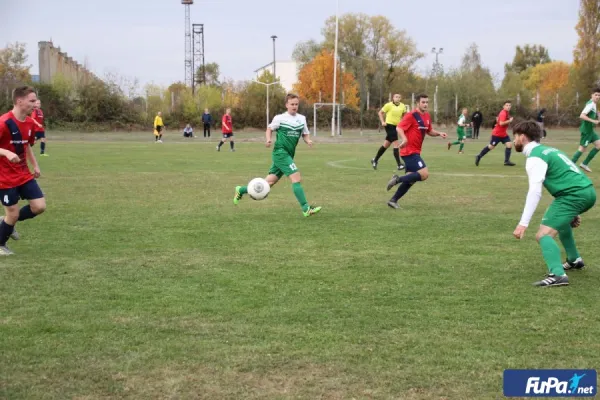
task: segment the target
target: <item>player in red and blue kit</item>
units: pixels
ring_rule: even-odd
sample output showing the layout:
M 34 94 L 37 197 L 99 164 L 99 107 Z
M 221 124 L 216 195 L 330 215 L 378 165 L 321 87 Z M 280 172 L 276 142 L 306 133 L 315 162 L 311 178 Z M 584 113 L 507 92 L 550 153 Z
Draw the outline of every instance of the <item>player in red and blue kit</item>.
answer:
M 416 182 L 425 180 L 429 177 L 427 167 L 424 161 L 420 156 L 425 135 L 434 136 L 447 137 L 446 133 L 433 130 L 430 115 L 427 111 L 429 102 L 428 96 L 424 94 L 416 96 L 417 110 L 405 114 L 403 118 L 397 127 L 398 134 L 401 139 L 400 148 L 400 154 L 405 164 L 405 175 L 401 177 L 397 175 L 393 175 L 387 186 L 388 191 L 397 184 L 401 184 L 396 192 L 388 202 L 387 205 L 391 208 L 398 209 L 398 200 L 403 197 Z
M 513 121 L 513 118 L 509 115 L 512 105 L 510 101 L 506 101 L 503 106 L 503 108 L 496 119 L 497 123 L 493 129 L 490 143 L 485 147 L 482 150 L 475 158 L 475 165 L 478 166 L 481 160 L 487 153 L 495 148 L 498 143 L 503 143 L 505 146 L 505 157 L 504 166 L 515 166 L 515 163 L 511 162 L 510 159 L 512 148 L 512 142 L 507 132 L 509 124 Z
M 35 135 L 35 141 L 40 141 L 40 156 L 49 156 L 45 153 L 46 143 L 46 139 L 44 125 L 44 115 L 41 109 L 41 100 L 38 99 L 32 113 L 31 114 L 31 118 L 35 121 L 36 127 L 34 131 Z
M 33 218 L 45 211 L 46 207 L 44 196 L 36 181 L 40 174 L 40 169 L 31 147 L 34 143 L 34 133 L 37 126 L 30 115 L 36 103 L 37 97 L 33 87 L 23 86 L 15 88 L 12 95 L 14 107 L 12 111 L 0 116 L 0 201 L 4 207 L 5 215 L 0 224 L 0 255 L 10 255 L 15 254 L 5 245 L 9 238 L 18 239 L 18 235 L 14 229 L 16 222 Z M 29 204 L 19 209 L 18 203 L 20 199 L 28 200 Z M 29 168 L 28 161 L 33 167 L 33 174 Z

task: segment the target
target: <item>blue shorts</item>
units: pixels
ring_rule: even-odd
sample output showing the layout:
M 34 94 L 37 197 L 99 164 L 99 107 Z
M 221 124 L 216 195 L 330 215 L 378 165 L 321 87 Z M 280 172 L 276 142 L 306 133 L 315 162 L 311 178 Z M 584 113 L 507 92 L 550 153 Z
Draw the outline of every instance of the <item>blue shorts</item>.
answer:
M 511 141 L 510 139 L 511 138 L 507 136 L 505 137 L 500 137 L 492 135 L 491 138 L 490 145 L 495 146 L 499 143 L 501 143 L 505 144 Z
M 20 199 L 29 200 L 39 199 L 44 197 L 43 193 L 35 179 L 32 179 L 24 184 L 14 188 L 4 189 L 0 189 L 0 202 L 5 206 L 12 206 L 18 203 Z
M 38 140 L 42 138 L 45 138 L 45 131 L 37 131 L 39 132 L 35 132 L 35 139 Z
M 408 156 L 402 156 L 402 160 L 404 161 L 405 165 L 405 170 L 407 173 L 410 172 L 416 172 L 426 167 L 426 165 L 424 161 L 419 154 L 412 154 Z

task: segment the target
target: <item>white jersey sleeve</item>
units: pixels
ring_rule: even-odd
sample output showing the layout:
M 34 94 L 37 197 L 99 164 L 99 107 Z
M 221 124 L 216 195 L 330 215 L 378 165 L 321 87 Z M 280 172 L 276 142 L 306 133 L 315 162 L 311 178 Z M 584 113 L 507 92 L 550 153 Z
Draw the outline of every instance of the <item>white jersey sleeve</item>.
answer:
M 581 114 L 587 115 L 592 111 L 596 111 L 596 104 L 590 101 L 589 104 L 588 102 L 582 111 Z
M 526 164 L 526 169 L 529 180 L 529 188 L 523 213 L 519 225 L 527 227 L 529 224 L 542 196 L 542 186 L 546 175 L 548 164 L 538 157 L 532 157 L 527 159 Z
M 310 135 L 310 131 L 308 127 L 306 117 L 304 116 L 302 116 L 302 119 L 304 123 L 303 134 L 304 135 Z
M 280 115 L 276 115 L 268 126 L 271 130 L 276 130 L 279 128 L 281 120 L 281 116 Z

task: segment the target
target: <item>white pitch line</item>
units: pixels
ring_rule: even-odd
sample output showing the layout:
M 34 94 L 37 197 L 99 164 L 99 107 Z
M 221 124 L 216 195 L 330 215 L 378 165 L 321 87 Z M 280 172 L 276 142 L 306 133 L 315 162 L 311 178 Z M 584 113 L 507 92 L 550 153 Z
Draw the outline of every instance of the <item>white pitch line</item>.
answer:
M 461 177 L 473 177 L 496 178 L 525 178 L 525 176 L 515 175 L 491 174 L 478 174 L 456 173 L 432 172 L 432 175 L 448 176 Z M 352 161 L 356 161 L 356 159 L 349 159 L 345 160 L 331 161 L 326 162 L 326 165 L 335 168 L 347 169 L 364 170 L 371 170 L 372 168 L 343 165 L 343 163 Z

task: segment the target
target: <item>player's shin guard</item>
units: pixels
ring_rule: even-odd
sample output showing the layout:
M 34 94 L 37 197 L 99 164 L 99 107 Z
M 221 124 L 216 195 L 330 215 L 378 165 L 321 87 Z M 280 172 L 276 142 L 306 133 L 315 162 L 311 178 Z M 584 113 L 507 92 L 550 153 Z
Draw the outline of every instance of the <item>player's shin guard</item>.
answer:
M 36 217 L 36 213 L 35 215 L 32 210 L 30 205 L 26 205 L 20 209 L 18 221 L 22 221 Z
M 383 154 L 384 154 L 387 149 L 383 146 L 381 146 L 378 151 L 375 157 L 375 158 L 376 163 Z
M 505 148 L 505 163 L 509 162 L 510 161 L 511 151 L 512 153 L 512 148 Z
M 559 232 L 559 237 L 562 244 L 565 249 L 567 256 L 567 261 L 575 261 L 580 257 L 580 253 L 578 251 L 574 240 L 573 231 L 571 227 L 567 227 Z
M 577 162 L 583 153 L 579 150 L 575 152 L 572 158 L 572 160 L 575 164 Z
M 542 250 L 542 254 L 547 266 L 549 273 L 554 275 L 559 276 L 565 275 L 564 269 L 562 265 L 561 258 L 561 254 L 560 249 L 554 239 L 550 236 L 543 236 L 539 241 Z
M 400 159 L 399 149 L 398 148 L 394 148 L 393 151 L 394 156 L 397 164 L 398 166 L 402 165 L 402 163 Z
M 595 148 L 593 149 L 592 149 L 586 158 L 583 162 L 584 165 L 589 165 L 589 164 L 599 151 L 599 150 Z
M 485 146 L 482 150 L 479 155 L 480 158 L 486 155 L 490 150 L 488 146 Z
M 309 207 L 304 191 L 300 182 L 292 183 L 292 187 L 294 194 L 302 208 L 303 211 L 308 211 Z
M 8 224 L 3 220 L 0 224 L 0 246 L 5 246 L 11 234 L 13 233 L 14 229 L 14 225 L 10 225 Z
M 405 183 L 413 184 L 414 183 L 422 180 L 422 179 L 421 175 L 417 172 L 412 172 L 398 178 L 398 182 Z
M 41 155 L 42 154 L 46 153 L 45 152 L 46 144 L 47 143 L 42 141 L 40 144 Z
M 409 190 L 412 186 L 412 184 L 411 183 L 403 182 L 398 188 L 391 200 L 395 202 L 396 202 L 404 196 Z

